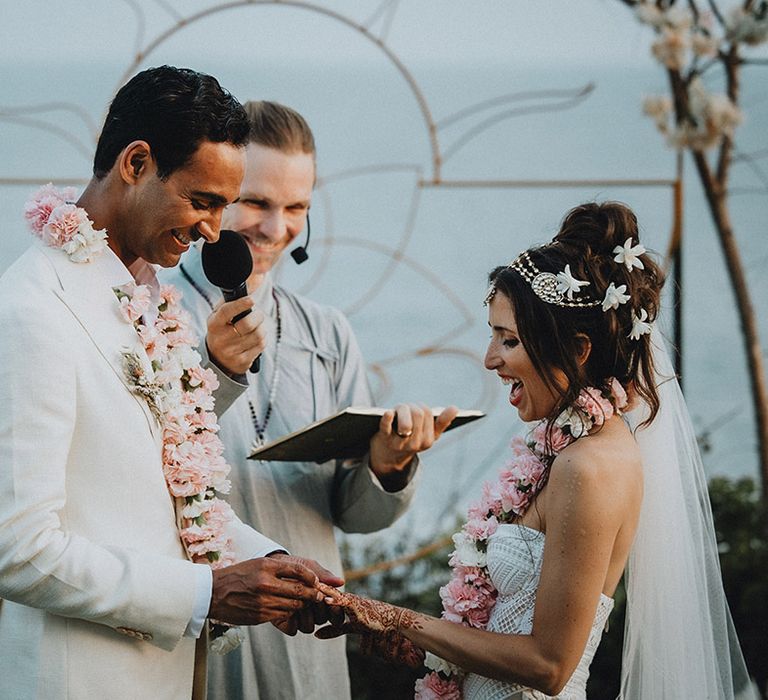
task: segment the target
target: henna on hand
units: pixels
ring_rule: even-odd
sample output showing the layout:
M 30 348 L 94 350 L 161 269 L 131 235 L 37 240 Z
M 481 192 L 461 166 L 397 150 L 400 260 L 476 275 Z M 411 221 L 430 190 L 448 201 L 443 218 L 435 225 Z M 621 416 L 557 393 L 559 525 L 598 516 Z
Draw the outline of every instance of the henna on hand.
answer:
M 360 650 L 365 655 L 376 655 L 391 663 L 407 666 L 416 669 L 422 667 L 426 652 L 398 632 L 376 633 L 368 632 L 361 636 Z
M 362 597 L 351 593 L 341 592 L 319 582 L 316 587 L 326 595 L 326 603 L 342 608 L 346 614 L 348 619 L 346 623 L 351 631 L 360 633 L 367 632 L 398 632 L 403 629 L 411 628 L 422 629 L 421 616 L 417 613 L 408 609 L 391 605 L 383 602 Z

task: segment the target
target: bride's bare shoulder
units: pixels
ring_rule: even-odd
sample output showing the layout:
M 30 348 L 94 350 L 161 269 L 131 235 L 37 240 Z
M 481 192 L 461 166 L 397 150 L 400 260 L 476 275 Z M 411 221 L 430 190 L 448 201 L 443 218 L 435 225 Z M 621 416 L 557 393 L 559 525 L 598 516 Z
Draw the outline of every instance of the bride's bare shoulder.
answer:
M 560 453 L 553 463 L 550 479 L 552 487 L 556 488 L 567 483 L 579 482 L 583 487 L 596 488 L 615 499 L 624 493 L 631 498 L 636 491 L 642 488 L 642 461 L 640 451 L 628 427 L 617 417 L 606 422 L 600 430 L 571 444 Z

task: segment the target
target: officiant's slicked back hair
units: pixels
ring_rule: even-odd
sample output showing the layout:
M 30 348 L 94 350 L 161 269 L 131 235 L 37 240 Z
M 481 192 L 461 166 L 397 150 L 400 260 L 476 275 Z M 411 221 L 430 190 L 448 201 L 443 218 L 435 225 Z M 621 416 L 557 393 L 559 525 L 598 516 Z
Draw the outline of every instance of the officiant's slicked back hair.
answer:
M 585 289 L 591 298 L 602 301 L 611 282 L 617 287 L 624 285 L 630 301 L 603 312 L 602 304 L 586 307 L 560 306 L 543 301 L 534 292 L 530 284 L 515 270 L 507 266 L 495 268 L 489 275 L 490 282 L 511 301 L 521 341 L 538 372 L 560 394 L 561 400 L 554 410 L 551 420 L 573 403 L 581 390 L 586 387 L 604 388 L 609 378 L 616 377 L 625 388 L 631 386 L 648 404 L 650 413 L 647 424 L 656 416 L 659 405 L 650 334 L 631 339 L 633 317 L 645 310 L 648 324 L 656 319 L 660 306 L 660 296 L 665 276 L 648 253 L 639 256 L 644 268 L 628 270 L 624 263 L 616 262 L 614 249 L 630 239 L 632 246 L 640 244 L 636 216 L 626 205 L 616 202 L 582 204 L 568 212 L 552 242 L 529 250 L 528 255 L 539 271 L 557 274 L 569 264 L 572 277 L 590 283 Z M 585 364 L 579 363 L 584 334 L 591 340 L 591 351 Z M 564 393 L 555 382 L 555 368 L 566 374 L 569 386 Z
M 296 111 L 284 105 L 269 101 L 249 101 L 244 104 L 250 126 L 249 141 L 287 154 L 300 153 L 316 155 L 316 148 L 313 134 L 306 120 Z
M 166 66 L 146 69 L 135 76 L 118 91 L 110 106 L 96 149 L 93 171 L 94 177 L 101 179 L 111 170 L 120 152 L 133 141 L 144 140 L 150 145 L 160 179 L 165 179 L 176 170 L 185 165 L 203 141 L 224 142 L 240 147 L 248 142 L 249 123 L 244 108 L 233 96 L 223 89 L 214 77 L 188 69 Z

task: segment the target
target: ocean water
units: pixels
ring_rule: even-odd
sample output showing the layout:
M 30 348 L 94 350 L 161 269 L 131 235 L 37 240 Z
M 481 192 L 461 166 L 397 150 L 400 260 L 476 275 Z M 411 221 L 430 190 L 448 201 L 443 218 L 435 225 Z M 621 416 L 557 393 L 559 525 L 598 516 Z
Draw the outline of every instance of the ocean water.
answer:
M 550 187 L 420 187 L 419 182 L 433 177 L 433 154 L 418 99 L 400 73 L 380 56 L 348 61 L 320 60 L 309 71 L 305 62 L 261 56 L 253 46 L 246 61 L 241 53 L 191 56 L 183 35 L 165 44 L 143 66 L 169 62 L 211 72 L 240 99 L 275 99 L 298 108 L 313 126 L 318 144 L 319 181 L 312 208 L 313 229 L 310 261 L 298 268 L 288 258 L 277 273 L 286 285 L 346 310 L 371 368 L 370 377 L 380 405 L 409 401 L 484 409 L 489 417 L 445 436 L 424 460 L 423 482 L 406 526 L 438 531 L 450 523 L 483 480 L 504 464 L 509 439 L 524 429 L 507 401 L 507 391 L 481 365 L 488 334 L 483 304 L 487 272 L 530 245 L 550 239 L 567 209 L 586 200 L 620 199 L 636 209 L 646 246 L 665 254 L 672 225 L 672 194 L 669 187 L 596 184 Z M 438 124 L 465 108 L 504 95 L 550 90 L 574 92 L 592 85 L 589 95 L 567 110 L 562 97 L 521 97 L 445 126 L 436 133 L 443 153 L 442 178 L 460 181 L 666 179 L 674 176 L 675 158 L 641 112 L 642 95 L 664 90 L 663 74 L 652 65 L 497 63 L 475 62 L 470 58 L 443 63 L 425 59 L 408 66 L 421 88 L 423 98 Z M 29 245 L 21 209 L 35 182 L 88 179 L 95 135 L 107 104 L 130 61 L 64 62 L 48 65 L 30 58 L 4 59 L 0 122 L 1 272 Z M 743 344 L 723 261 L 691 161 L 685 163 L 684 255 L 684 387 L 696 429 L 706 437 L 705 465 L 709 475 L 757 475 L 757 460 Z M 765 348 L 768 343 L 768 284 L 763 269 L 768 262 L 767 201 L 763 182 L 744 160 L 733 167 L 732 213 Z M 738 135 L 741 152 L 765 150 L 766 92 L 744 76 L 746 120 Z M 458 148 L 452 148 L 487 119 L 497 120 Z M 16 108 L 37 105 L 46 109 L 20 114 Z M 668 307 L 663 325 L 668 332 L 671 315 Z M 521 113 L 502 118 L 504 112 L 522 108 Z M 544 103 L 559 109 L 544 112 Z

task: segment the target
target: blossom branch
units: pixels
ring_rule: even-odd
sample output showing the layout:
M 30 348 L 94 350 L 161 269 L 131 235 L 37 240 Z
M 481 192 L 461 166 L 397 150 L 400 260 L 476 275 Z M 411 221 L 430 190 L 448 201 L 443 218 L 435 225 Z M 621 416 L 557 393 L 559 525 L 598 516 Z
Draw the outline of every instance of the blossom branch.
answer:
M 708 0 L 709 7 L 713 15 L 721 26 L 723 27 L 727 26 L 725 20 L 715 0 Z

